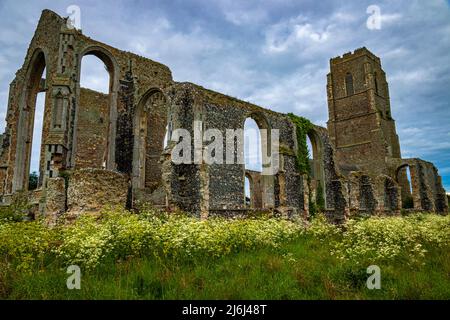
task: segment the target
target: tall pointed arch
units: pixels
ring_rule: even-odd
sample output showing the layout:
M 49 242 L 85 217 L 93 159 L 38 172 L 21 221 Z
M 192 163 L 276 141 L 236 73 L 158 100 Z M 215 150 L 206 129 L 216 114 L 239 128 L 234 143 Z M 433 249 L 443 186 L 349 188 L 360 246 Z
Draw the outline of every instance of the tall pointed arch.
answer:
M 28 190 L 28 185 L 32 147 L 33 143 L 33 132 L 35 120 L 36 101 L 39 92 L 46 91 L 45 82 L 42 77 L 44 76 L 44 69 L 48 72 L 46 55 L 44 50 L 38 48 L 34 51 L 26 72 L 26 81 L 20 98 L 19 107 L 19 118 L 17 122 L 16 148 L 15 157 L 15 169 L 12 187 L 13 191 L 24 190 Z M 42 182 L 44 168 L 41 160 L 39 166 L 40 177 L 39 186 Z M 42 151 L 43 147 L 42 144 L 39 153 L 39 157 L 42 161 Z M 47 93 L 44 104 L 44 114 L 47 104 Z
M 134 132 L 132 181 L 133 191 L 134 195 L 142 195 L 145 197 L 149 197 L 156 191 L 161 189 L 162 174 L 160 160 L 161 155 L 164 149 L 164 143 L 168 124 L 166 98 L 162 91 L 153 87 L 145 93 L 140 100 L 135 111 L 133 122 Z M 164 199 L 153 197 L 151 201 L 157 202 L 156 204 L 163 204 Z
M 77 79 L 76 96 L 76 101 L 80 102 L 80 95 L 81 91 L 80 84 L 82 61 L 83 57 L 91 55 L 95 56 L 103 62 L 109 75 L 108 110 L 108 119 L 106 119 L 108 136 L 106 143 L 106 151 L 104 157 L 104 167 L 107 169 L 114 170 L 116 166 L 115 163 L 115 149 L 117 120 L 117 99 L 119 84 L 119 69 L 117 61 L 111 53 L 105 47 L 93 45 L 86 48 L 79 54 L 78 59 Z M 70 158 L 72 167 L 76 167 L 76 156 L 78 148 L 78 136 L 76 128 L 73 133 L 73 142 L 72 154 Z M 75 113 L 75 122 L 74 127 L 77 128 L 79 115 L 79 108 L 76 108 Z

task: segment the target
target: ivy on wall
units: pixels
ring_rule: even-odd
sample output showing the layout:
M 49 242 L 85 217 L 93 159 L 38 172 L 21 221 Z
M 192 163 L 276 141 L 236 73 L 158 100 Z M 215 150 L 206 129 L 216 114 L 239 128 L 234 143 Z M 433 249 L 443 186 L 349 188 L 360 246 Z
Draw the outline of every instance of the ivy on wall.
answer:
M 297 168 L 300 174 L 306 174 L 308 177 L 308 184 L 311 188 L 311 170 L 309 160 L 310 156 L 309 151 L 307 145 L 307 135 L 309 131 L 313 129 L 313 125 L 308 119 L 289 113 L 288 115 L 291 120 L 296 127 L 296 133 L 297 143 L 298 147 L 296 156 Z M 314 203 L 312 200 L 312 193 L 309 194 L 309 207 L 310 215 L 314 216 L 316 212 L 320 212 L 324 210 L 325 204 L 324 196 L 323 187 L 321 183 L 319 183 L 316 192 L 316 198 Z
M 313 128 L 313 124 L 307 119 L 303 117 L 297 116 L 291 113 L 287 113 L 289 117 L 296 127 L 296 131 L 297 141 L 298 148 L 296 156 L 297 168 L 300 174 L 310 174 L 310 169 L 309 158 L 310 156 L 307 145 L 307 133 Z

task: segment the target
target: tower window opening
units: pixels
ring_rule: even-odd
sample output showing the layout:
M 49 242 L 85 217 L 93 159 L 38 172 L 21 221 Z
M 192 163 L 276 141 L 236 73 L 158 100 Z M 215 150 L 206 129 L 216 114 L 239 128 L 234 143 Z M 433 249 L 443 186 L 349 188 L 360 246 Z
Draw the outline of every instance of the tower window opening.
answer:
M 377 78 L 377 74 L 375 71 L 374 75 L 374 79 L 375 89 L 376 94 L 379 94 L 378 83 Z
M 346 92 L 347 96 L 352 95 L 354 94 L 353 79 L 353 78 L 351 73 L 347 73 L 345 79 L 346 88 Z

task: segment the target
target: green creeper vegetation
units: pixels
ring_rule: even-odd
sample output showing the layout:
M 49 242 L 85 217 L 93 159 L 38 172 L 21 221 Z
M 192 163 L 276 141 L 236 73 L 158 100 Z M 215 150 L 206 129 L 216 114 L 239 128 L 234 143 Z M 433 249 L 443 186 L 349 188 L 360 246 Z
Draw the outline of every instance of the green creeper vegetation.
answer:
M 309 194 L 309 203 L 308 201 L 309 209 L 309 214 L 312 218 L 313 217 L 318 213 L 318 210 L 316 202 L 313 201 L 313 197 L 311 192 Z M 311 190 L 311 184 L 310 177 L 308 177 L 308 184 Z
M 318 183 L 316 191 L 316 197 L 314 202 L 313 199 L 311 192 L 309 195 L 309 214 L 312 218 L 313 217 L 318 213 L 323 212 L 325 209 L 325 200 L 323 192 L 322 184 L 319 180 Z M 311 186 L 311 180 L 309 176 L 308 179 L 308 185 Z
M 307 138 L 308 132 L 312 130 L 313 124 L 307 119 L 303 117 L 297 116 L 291 113 L 287 113 L 289 117 L 296 127 L 296 135 L 298 148 L 296 156 L 297 168 L 300 174 L 308 174 L 308 184 L 311 188 L 311 169 L 309 159 L 311 158 L 311 154 L 309 152 L 307 144 Z M 323 187 L 319 182 L 316 192 L 316 202 L 312 201 L 312 195 L 310 192 L 309 199 L 309 212 L 312 217 L 318 212 L 323 212 L 325 205 Z
M 314 203 L 312 200 L 311 193 L 310 196 L 309 207 L 310 215 L 313 216 L 317 213 L 322 212 L 325 210 L 325 201 L 323 189 L 322 184 L 323 183 L 319 182 L 316 191 L 316 198 Z
M 298 171 L 302 174 L 310 174 L 310 166 L 309 161 L 310 155 L 308 149 L 306 140 L 308 132 L 313 128 L 313 124 L 307 119 L 302 117 L 297 116 L 291 113 L 287 113 L 289 117 L 296 127 L 296 132 L 298 147 L 297 155 L 296 155 Z
M 38 187 L 38 183 L 39 177 L 37 173 L 38 172 L 31 172 L 29 178 L 28 190 L 34 190 Z
M 413 197 L 411 196 L 409 196 L 403 201 L 402 206 L 405 209 L 409 209 L 414 208 Z
M 322 212 L 325 208 L 325 203 L 324 192 L 323 188 L 322 183 L 319 182 L 318 189 L 317 187 L 316 204 L 317 206 L 319 211 Z
M 27 192 L 22 191 L 15 194 L 12 199 L 11 204 L 7 206 L 0 206 L 0 224 L 10 222 L 20 222 L 27 218 L 29 213 L 30 205 L 28 201 L 28 196 Z
M 122 209 L 111 209 L 103 211 L 100 217 L 84 216 L 72 224 L 62 224 L 50 229 L 38 221 L 28 222 L 15 222 L 4 219 L 0 221 L 0 299 L 449 299 L 450 293 L 450 217 L 432 214 L 419 214 L 406 217 L 374 217 L 350 221 L 342 228 L 329 224 L 320 213 L 309 223 L 260 217 L 249 219 L 211 219 L 204 221 L 179 213 L 170 215 L 150 209 L 140 214 L 132 214 Z M 66 286 L 67 277 L 66 268 L 72 264 L 80 265 L 82 271 L 81 290 L 68 290 Z M 367 267 L 375 264 L 381 268 L 381 290 L 366 289 Z

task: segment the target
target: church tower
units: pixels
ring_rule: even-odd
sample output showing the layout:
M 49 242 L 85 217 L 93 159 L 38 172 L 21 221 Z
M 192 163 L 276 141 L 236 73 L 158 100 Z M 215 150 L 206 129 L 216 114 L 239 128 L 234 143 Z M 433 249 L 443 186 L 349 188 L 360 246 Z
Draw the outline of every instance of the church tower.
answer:
M 331 141 L 335 148 L 337 162 L 345 172 L 345 167 L 354 170 L 355 165 L 358 169 L 377 175 L 382 174 L 389 174 L 388 161 L 392 158 L 401 158 L 399 142 L 395 127 L 395 122 L 391 114 L 388 84 L 379 58 L 364 47 L 330 60 L 330 72 L 327 76 L 327 89 L 329 113 L 328 130 Z

